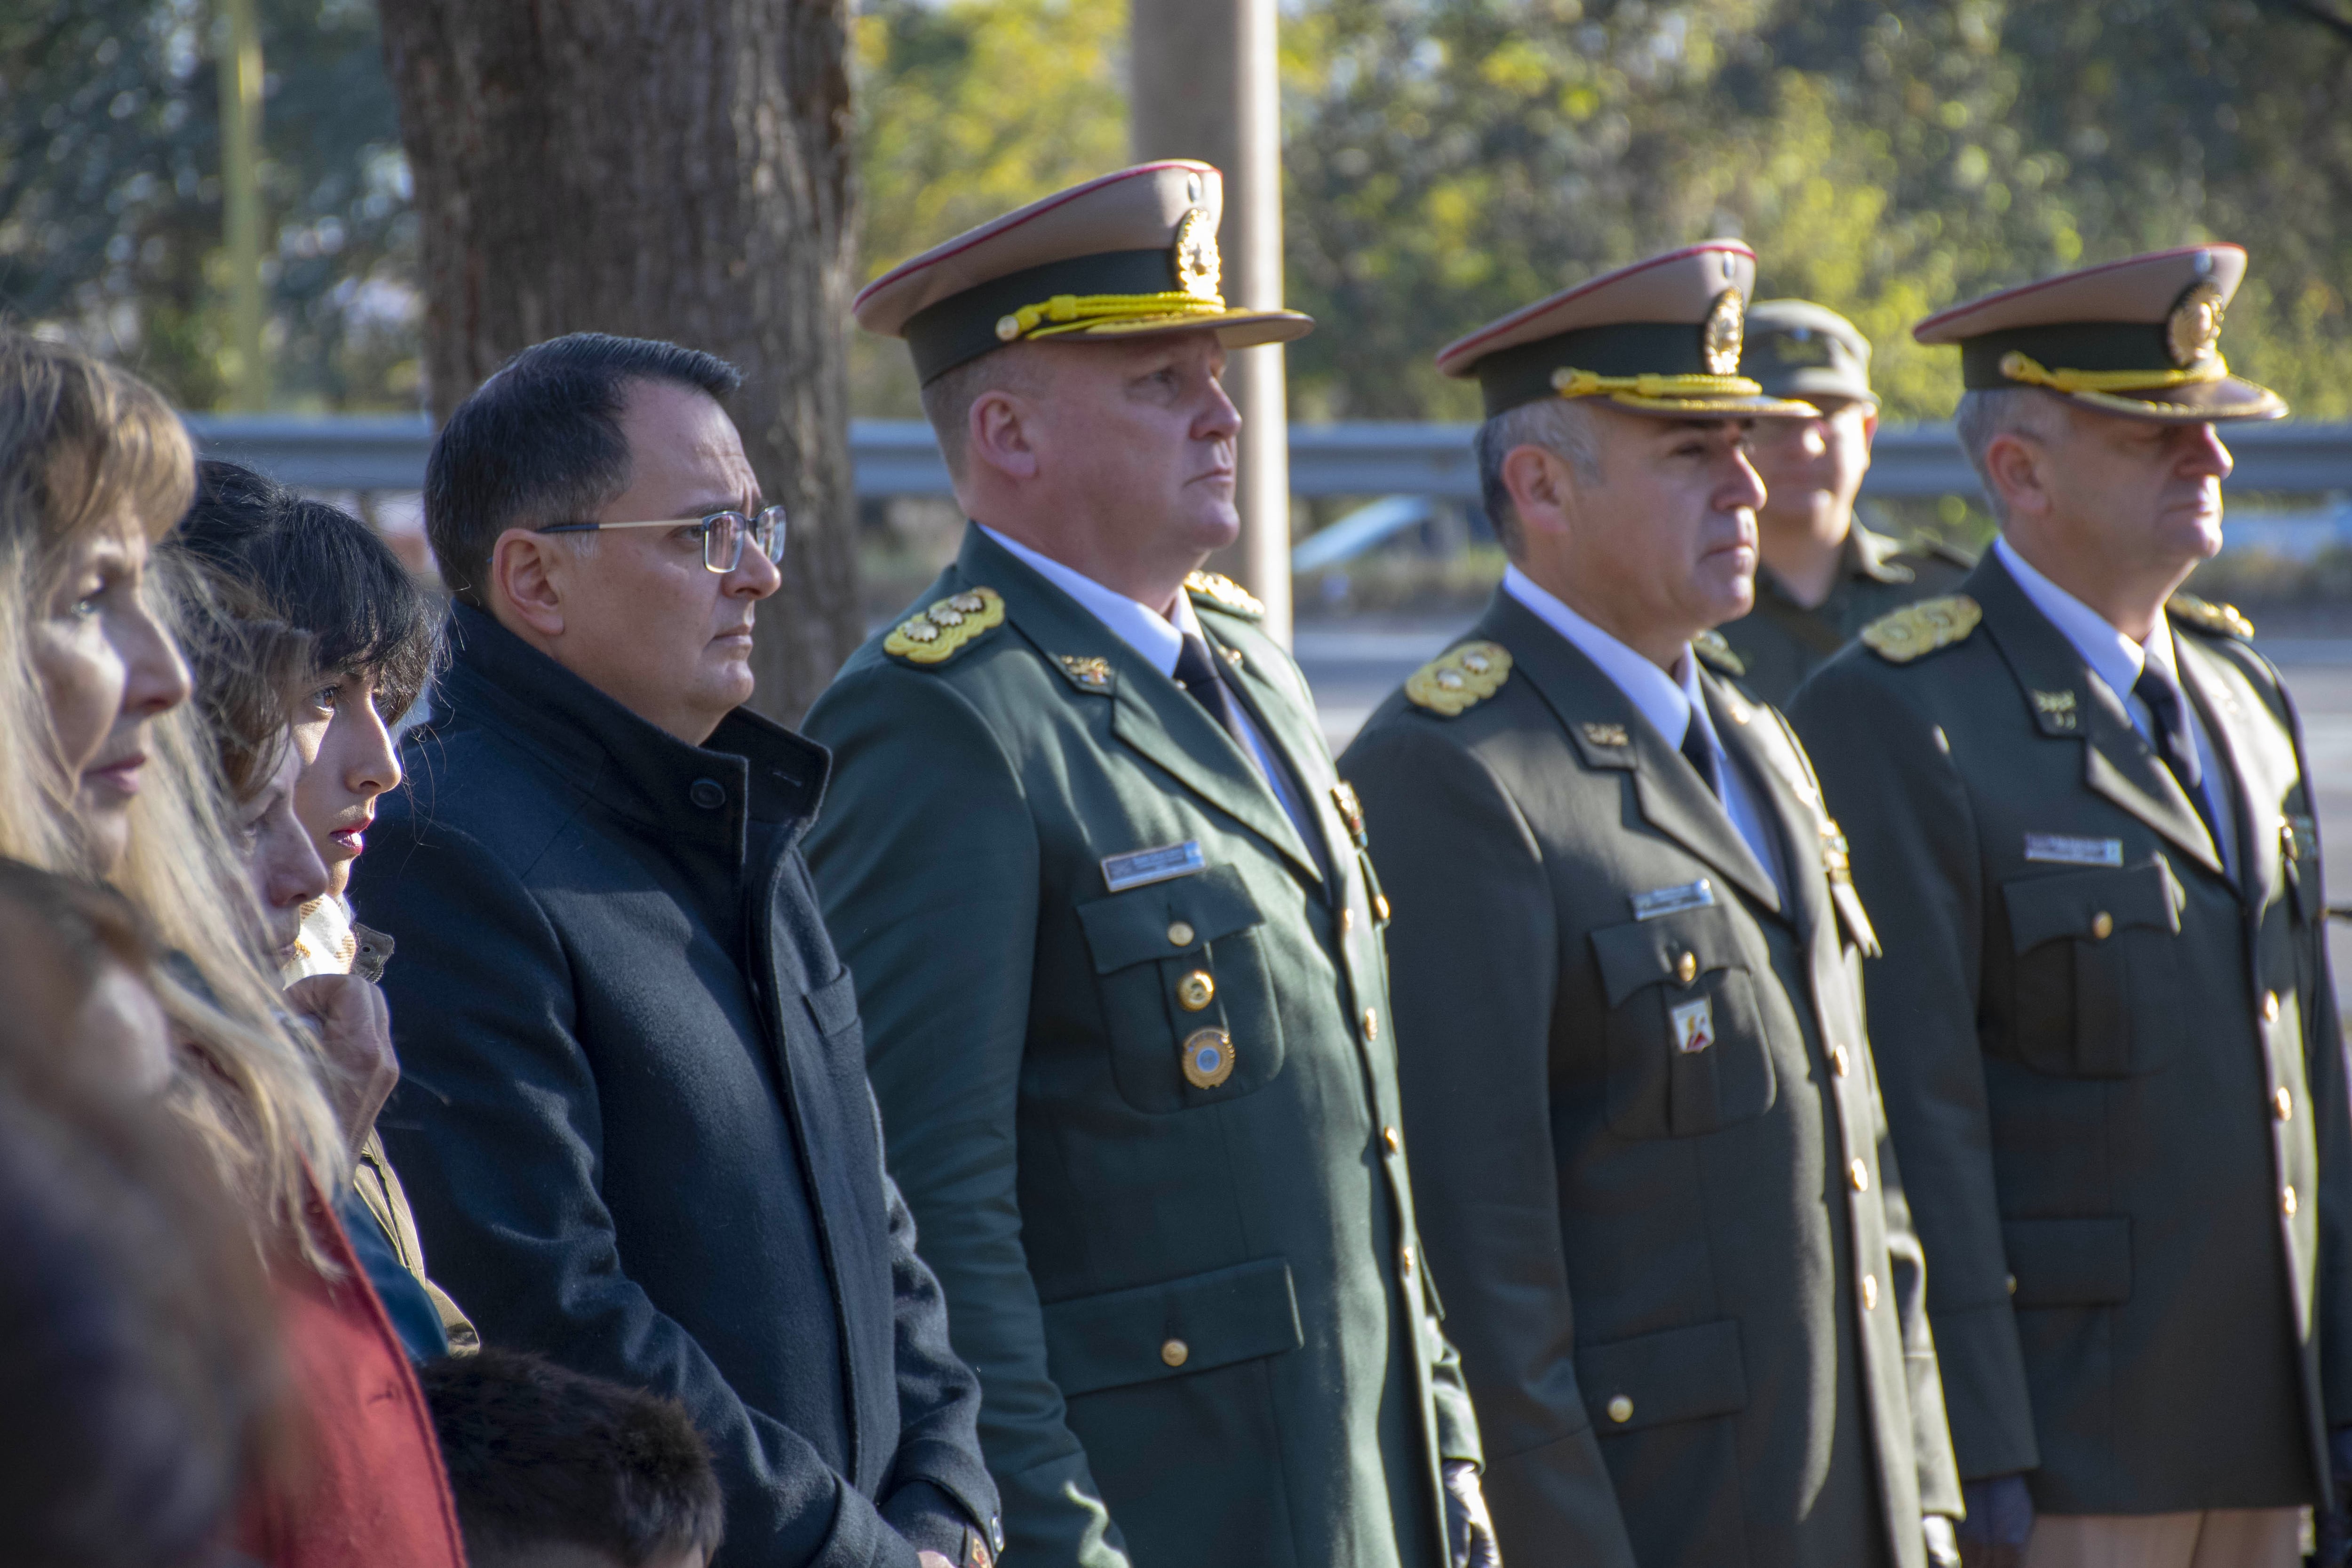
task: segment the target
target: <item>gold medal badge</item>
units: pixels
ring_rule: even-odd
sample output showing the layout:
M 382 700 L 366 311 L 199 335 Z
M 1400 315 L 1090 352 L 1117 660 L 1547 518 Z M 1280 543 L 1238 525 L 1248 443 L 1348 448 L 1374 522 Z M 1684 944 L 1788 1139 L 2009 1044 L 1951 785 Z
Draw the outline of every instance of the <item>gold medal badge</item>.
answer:
M 1737 289 L 1726 289 L 1717 296 L 1702 325 L 1702 350 L 1707 373 L 1720 377 L 1737 374 L 1742 352 L 1744 331 L 1744 302 Z
M 2225 299 L 2221 288 L 2209 280 L 2192 284 L 2171 310 L 2166 324 L 2167 347 L 2175 365 L 2185 370 L 2214 354 L 2225 314 Z

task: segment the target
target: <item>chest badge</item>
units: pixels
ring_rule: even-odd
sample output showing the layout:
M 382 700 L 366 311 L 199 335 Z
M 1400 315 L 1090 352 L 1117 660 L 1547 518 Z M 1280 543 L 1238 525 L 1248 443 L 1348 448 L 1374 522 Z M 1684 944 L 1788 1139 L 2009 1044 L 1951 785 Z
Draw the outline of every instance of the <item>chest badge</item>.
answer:
M 1193 1087 L 1204 1089 L 1218 1088 L 1230 1078 L 1234 1063 L 1234 1052 L 1229 1034 L 1222 1028 L 1207 1027 L 1192 1032 L 1182 1042 L 1181 1066 L 1184 1077 Z
M 1670 1015 L 1675 1032 L 1677 1051 L 1682 1054 L 1695 1054 L 1705 1051 L 1714 1043 L 1711 999 L 1703 997 L 1674 1007 Z
M 1112 671 L 1108 658 L 1098 656 L 1059 655 L 1057 660 L 1073 684 L 1089 692 L 1107 693 L 1112 689 Z
M 2036 712 L 2043 721 L 2048 729 L 2058 731 L 2074 731 L 2078 727 L 2079 716 L 2076 693 L 2071 689 L 2055 691 L 2033 690 L 2031 694 Z
M 1360 849 L 1368 847 L 1368 835 L 1360 798 L 1349 783 L 1341 780 L 1330 786 L 1330 796 L 1353 843 Z

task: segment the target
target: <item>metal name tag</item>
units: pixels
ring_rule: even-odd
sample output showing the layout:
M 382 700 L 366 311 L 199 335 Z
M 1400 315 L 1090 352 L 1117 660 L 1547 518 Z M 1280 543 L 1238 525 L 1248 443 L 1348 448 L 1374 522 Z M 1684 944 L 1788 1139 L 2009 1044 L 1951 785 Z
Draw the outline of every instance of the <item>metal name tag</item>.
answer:
M 1194 874 L 1207 868 L 1201 845 L 1194 839 L 1181 843 L 1105 858 L 1100 863 L 1108 889 L 1113 892 Z
M 1636 921 L 1641 921 L 1691 909 L 1713 906 L 1717 902 L 1708 879 L 1701 879 L 1688 884 L 1631 895 L 1630 902 Z
M 2026 861 L 2084 866 L 2122 867 L 2123 847 L 2120 839 L 2028 833 L 2024 840 L 2024 857 Z

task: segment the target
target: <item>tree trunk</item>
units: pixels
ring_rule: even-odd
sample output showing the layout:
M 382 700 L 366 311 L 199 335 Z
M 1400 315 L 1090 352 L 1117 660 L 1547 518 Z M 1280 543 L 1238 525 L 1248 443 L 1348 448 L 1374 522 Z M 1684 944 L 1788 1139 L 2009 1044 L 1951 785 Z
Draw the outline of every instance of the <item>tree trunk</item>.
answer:
M 754 658 L 761 711 L 796 721 L 862 636 L 855 590 L 855 502 L 848 451 L 844 331 L 850 291 L 854 181 L 846 0 L 381 0 L 383 36 L 414 183 L 425 297 L 424 368 L 432 412 L 440 420 L 510 354 L 547 338 L 585 329 L 673 341 L 720 355 L 746 373 L 730 409 L 769 499 L 790 509 L 790 543 L 781 592 L 763 608 Z

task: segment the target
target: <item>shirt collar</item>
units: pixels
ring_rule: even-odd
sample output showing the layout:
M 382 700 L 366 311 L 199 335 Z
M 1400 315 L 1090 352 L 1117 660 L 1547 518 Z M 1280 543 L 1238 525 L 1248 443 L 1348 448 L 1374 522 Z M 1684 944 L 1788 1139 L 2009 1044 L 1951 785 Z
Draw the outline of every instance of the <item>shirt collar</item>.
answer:
M 1179 589 L 1171 615 L 1166 615 L 1104 585 L 984 524 L 976 524 L 990 539 L 1065 592 L 1155 668 L 1172 678 L 1185 635 L 1202 635 L 1188 595 Z
M 2146 664 L 2152 660 L 2176 688 L 2179 682 L 2176 656 L 2168 620 L 2159 613 L 2146 642 L 2136 642 L 2097 613 L 2040 573 L 2001 537 L 1996 537 L 1993 549 L 2028 598 L 2074 646 L 2093 671 L 2120 698 L 2129 698 Z
M 1558 632 L 1601 669 L 1672 747 L 1679 748 L 1696 711 L 1710 742 L 1715 738 L 1697 689 L 1696 663 L 1686 645 L 1672 674 L 1574 612 L 1514 565 L 1507 567 L 1502 589 Z

